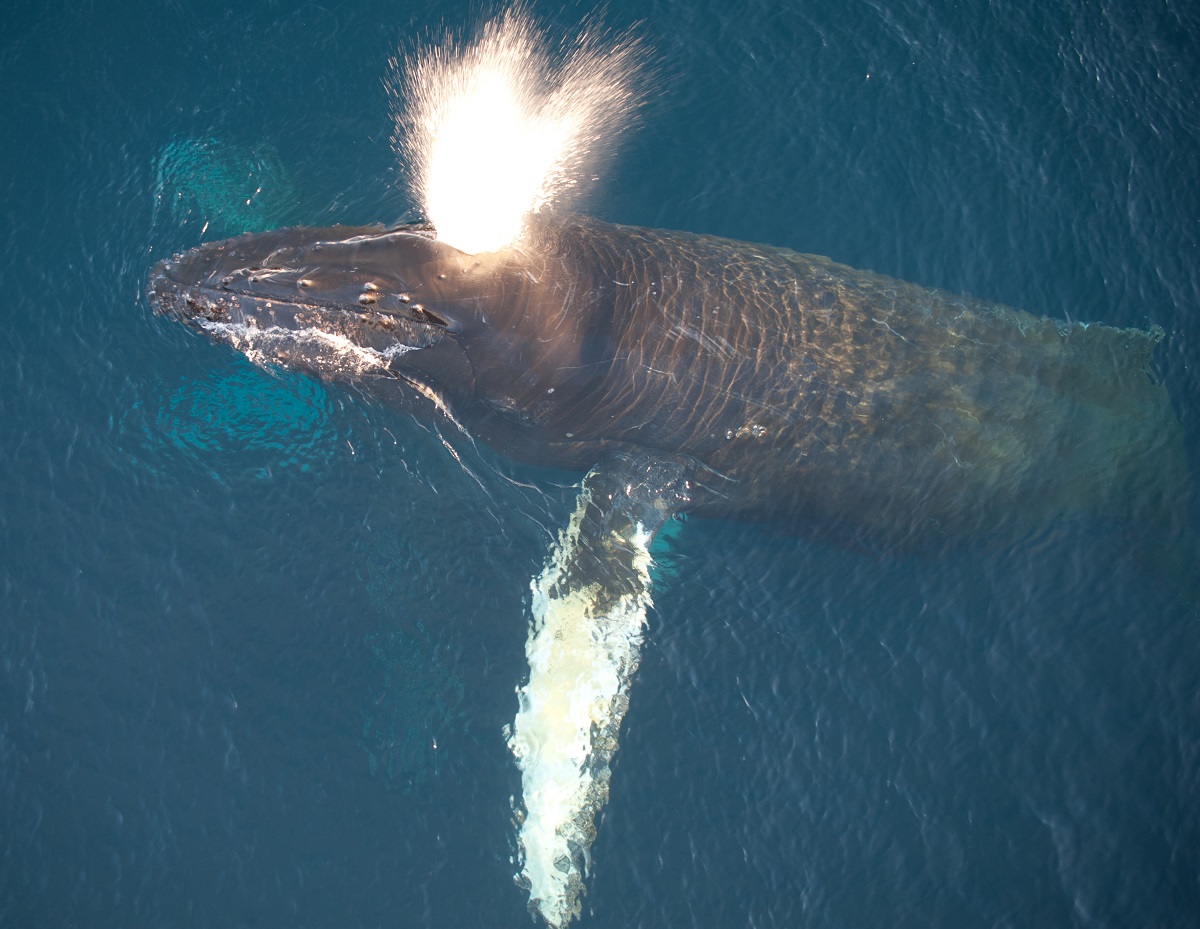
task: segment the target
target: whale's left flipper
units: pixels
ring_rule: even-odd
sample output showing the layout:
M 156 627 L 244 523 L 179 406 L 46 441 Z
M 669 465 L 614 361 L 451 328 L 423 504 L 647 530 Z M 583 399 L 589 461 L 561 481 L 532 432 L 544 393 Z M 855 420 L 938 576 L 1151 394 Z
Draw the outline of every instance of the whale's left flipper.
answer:
M 575 513 L 550 552 L 543 572 L 532 581 L 532 620 L 526 650 L 530 668 L 529 682 L 519 690 L 519 706 L 509 743 L 522 772 L 523 816 L 519 831 L 522 862 L 519 881 L 529 889 L 531 907 L 552 927 L 562 927 L 581 912 L 584 867 L 595 830 L 594 819 L 608 797 L 611 758 L 616 750 L 619 727 L 628 704 L 628 688 L 639 661 L 647 609 L 651 605 L 650 542 L 665 521 L 687 508 L 694 462 L 685 456 L 621 455 L 608 456 L 585 476 Z

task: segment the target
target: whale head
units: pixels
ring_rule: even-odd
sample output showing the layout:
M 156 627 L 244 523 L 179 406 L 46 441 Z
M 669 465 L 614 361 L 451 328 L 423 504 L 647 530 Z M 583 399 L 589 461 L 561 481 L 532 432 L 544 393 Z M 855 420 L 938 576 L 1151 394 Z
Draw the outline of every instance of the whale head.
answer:
M 605 332 L 611 314 L 594 312 L 601 293 L 590 272 L 549 237 L 523 247 L 472 256 L 438 240 L 427 227 L 286 228 L 207 243 L 154 265 L 145 292 L 153 309 L 238 350 L 257 363 L 278 365 L 334 381 L 355 381 L 410 407 L 427 401 L 465 422 L 480 438 L 503 447 L 525 448 L 535 432 L 548 442 L 574 439 L 574 427 L 553 425 L 570 417 L 570 402 L 589 391 L 609 349 Z
M 156 311 L 191 325 L 219 341 L 226 341 L 259 360 L 272 361 L 326 375 L 389 369 L 394 361 L 411 351 L 429 348 L 464 329 L 460 321 L 447 312 L 462 301 L 452 291 L 478 262 L 437 241 L 422 226 L 393 229 L 339 227 L 322 229 L 289 228 L 208 243 L 158 263 L 150 272 L 146 295 Z

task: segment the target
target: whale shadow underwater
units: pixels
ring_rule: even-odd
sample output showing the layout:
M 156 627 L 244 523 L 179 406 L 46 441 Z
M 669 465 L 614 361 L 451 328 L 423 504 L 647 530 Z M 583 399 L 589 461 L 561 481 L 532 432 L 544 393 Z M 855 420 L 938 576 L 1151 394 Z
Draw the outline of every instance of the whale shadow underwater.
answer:
M 534 215 L 520 244 L 497 252 L 465 255 L 420 226 L 280 229 L 209 243 L 155 265 L 146 290 L 152 307 L 255 358 L 360 387 L 424 416 L 443 417 L 511 459 L 584 473 L 577 510 L 533 586 L 530 668 L 510 742 L 523 768 L 525 802 L 520 841 L 531 905 L 553 926 L 579 915 L 584 867 L 639 652 L 650 588 L 648 545 L 668 519 L 685 514 L 762 522 L 789 534 L 869 552 L 937 554 L 957 545 L 1011 545 L 1054 523 L 1098 517 L 1121 526 L 1133 557 L 1185 598 L 1196 599 L 1189 471 L 1179 424 L 1151 357 L 1164 332 L 1060 321 L 847 267 L 821 257 L 707 236 L 613 225 L 581 215 Z

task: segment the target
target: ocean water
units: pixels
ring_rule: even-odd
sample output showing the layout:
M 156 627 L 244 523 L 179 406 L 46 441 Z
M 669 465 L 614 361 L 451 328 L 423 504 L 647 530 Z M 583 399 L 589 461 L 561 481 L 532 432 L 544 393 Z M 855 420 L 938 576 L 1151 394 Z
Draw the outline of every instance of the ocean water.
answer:
M 530 581 L 573 506 L 575 475 L 526 468 L 349 389 L 265 369 L 152 315 L 141 293 L 150 263 L 199 241 L 284 223 L 393 222 L 410 210 L 390 146 L 384 63 L 400 47 L 479 21 L 477 4 L 10 4 L 0 45 L 0 238 L 0 926 L 529 926 L 525 895 L 514 883 L 516 769 L 503 742 L 523 668 Z M 580 927 L 1196 926 L 1200 908 L 1200 619 L 1131 558 L 1123 528 L 1098 519 L 998 551 L 970 547 L 936 558 L 873 557 L 807 542 L 757 526 L 690 519 L 663 548 L 656 605 L 597 840 Z M 639 28 L 657 51 L 659 89 L 588 204 L 603 219 L 759 240 L 1054 316 L 1168 330 L 1156 361 L 1180 415 L 1193 473 L 1200 460 L 1200 16 L 1178 2 L 736 4 L 610 2 L 609 23 Z M 569 31 L 588 7 L 541 5 L 534 12 Z

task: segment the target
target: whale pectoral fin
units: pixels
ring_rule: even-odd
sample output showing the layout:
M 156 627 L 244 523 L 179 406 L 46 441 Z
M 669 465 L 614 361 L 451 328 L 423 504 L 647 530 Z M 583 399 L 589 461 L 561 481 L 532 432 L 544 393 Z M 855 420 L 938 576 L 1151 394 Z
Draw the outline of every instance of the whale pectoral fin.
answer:
M 526 650 L 530 668 L 529 682 L 518 691 L 520 704 L 509 743 L 522 771 L 523 817 L 520 827 L 521 872 L 517 879 L 530 891 L 530 907 L 552 927 L 564 926 L 581 912 L 584 868 L 595 831 L 594 819 L 607 799 L 612 759 L 632 677 L 638 665 L 647 610 L 651 604 L 650 544 L 659 527 L 688 504 L 694 463 L 686 457 L 620 453 L 606 458 L 586 475 L 571 521 L 550 550 L 544 570 L 532 582 L 532 618 Z
M 693 475 L 696 470 L 695 461 L 685 456 L 619 452 L 608 455 L 587 473 L 583 482 L 579 510 L 579 544 L 572 549 L 569 574 L 560 582 L 582 587 L 595 583 L 614 596 L 633 583 L 633 565 L 643 540 L 648 544 L 669 519 L 687 509 L 691 501 Z

